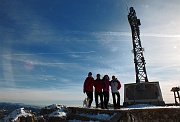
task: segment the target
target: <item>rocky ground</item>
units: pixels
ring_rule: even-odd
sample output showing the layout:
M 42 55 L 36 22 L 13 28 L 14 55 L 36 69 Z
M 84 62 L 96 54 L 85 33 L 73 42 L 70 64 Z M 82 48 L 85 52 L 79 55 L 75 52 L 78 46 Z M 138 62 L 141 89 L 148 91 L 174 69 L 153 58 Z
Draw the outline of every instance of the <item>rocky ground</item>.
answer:
M 162 107 L 158 107 L 140 108 L 123 108 L 114 110 L 112 109 L 100 109 L 90 108 L 72 107 L 68 107 L 60 105 L 55 105 L 55 104 L 43 108 L 40 110 L 40 114 L 38 116 L 37 114 L 32 112 L 33 111 L 27 111 L 23 109 L 19 109 L 14 112 L 14 113 L 18 113 L 20 115 L 16 115 L 16 121 L 14 122 L 25 122 L 23 121 L 30 122 L 52 122 L 73 121 L 88 121 L 113 122 L 180 122 L 180 107 L 173 106 L 171 107 L 166 106 Z M 11 115 L 8 119 L 9 121 L 14 120 L 13 115 Z M 3 120 L 0 121 L 1 122 L 3 122 Z
M 137 109 L 127 110 L 121 111 L 121 115 L 120 120 L 122 122 L 130 121 L 128 122 L 180 122 L 180 108 L 153 108 L 151 109 Z
M 90 114 L 98 114 L 100 113 L 105 114 L 109 114 L 111 115 L 116 114 L 113 116 L 108 120 L 102 120 L 104 121 L 121 122 L 180 122 L 180 108 L 171 108 L 167 107 L 165 108 L 155 108 L 137 109 L 129 109 L 111 110 L 99 110 L 91 109 L 87 110 L 82 108 L 69 108 L 72 110 L 72 114 L 79 114 L 84 112 Z M 73 119 L 70 115 L 68 118 L 69 120 L 69 118 Z M 79 117 L 80 119 L 82 118 L 80 117 Z M 83 120 L 85 120 L 84 117 Z M 88 120 L 87 117 L 86 120 Z M 101 119 L 100 121 L 102 121 Z

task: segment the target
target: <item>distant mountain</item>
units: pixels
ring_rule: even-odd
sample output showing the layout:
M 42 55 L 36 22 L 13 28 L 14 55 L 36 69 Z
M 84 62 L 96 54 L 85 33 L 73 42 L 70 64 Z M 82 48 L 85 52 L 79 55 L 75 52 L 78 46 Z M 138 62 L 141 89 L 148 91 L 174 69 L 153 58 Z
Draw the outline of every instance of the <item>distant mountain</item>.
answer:
M 29 108 L 27 107 L 38 108 L 43 108 L 39 106 L 29 105 L 28 105 L 21 103 L 14 103 L 4 102 L 0 102 L 0 109 L 1 107 L 12 106 L 18 106 L 25 107 Z
M 13 111 L 20 108 L 23 108 L 27 110 L 31 110 L 31 111 L 36 113 L 38 115 L 40 113 L 40 109 L 43 107 L 37 106 L 27 105 L 20 103 L 14 103 L 0 102 L 0 119 L 7 115 Z

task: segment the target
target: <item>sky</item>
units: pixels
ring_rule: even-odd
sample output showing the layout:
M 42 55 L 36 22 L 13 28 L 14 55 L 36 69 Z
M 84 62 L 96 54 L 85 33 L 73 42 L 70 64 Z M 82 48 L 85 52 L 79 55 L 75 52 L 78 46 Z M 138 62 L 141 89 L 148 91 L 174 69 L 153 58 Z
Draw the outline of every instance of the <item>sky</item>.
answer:
M 122 105 L 124 98 L 124 84 L 132 83 L 136 82 L 135 76 L 134 59 L 132 52 L 132 42 L 131 31 L 127 17 L 130 7 L 134 7 L 137 17 L 141 20 L 140 32 L 141 46 L 145 49 L 144 54 L 149 82 L 159 81 L 163 99 L 167 103 L 173 103 L 174 99 L 173 92 L 170 91 L 172 87 L 179 86 L 180 72 L 180 33 L 179 0 L 172 0 L 170 3 L 169 0 L 80 0 L 55 0 L 51 1 L 47 0 L 16 0 L 10 1 L 4 0 L 0 0 L 0 39 L 1 43 L 0 48 L 0 101 L 5 102 L 17 102 L 38 105 L 60 104 L 71 105 L 82 105 L 82 102 L 86 96 L 83 92 L 83 84 L 88 72 L 92 72 L 95 79 L 97 73 L 101 73 L 101 78 L 107 74 L 110 76 L 115 75 L 121 81 L 122 87 L 120 91 Z M 110 94 L 110 102 L 112 102 L 112 98 Z

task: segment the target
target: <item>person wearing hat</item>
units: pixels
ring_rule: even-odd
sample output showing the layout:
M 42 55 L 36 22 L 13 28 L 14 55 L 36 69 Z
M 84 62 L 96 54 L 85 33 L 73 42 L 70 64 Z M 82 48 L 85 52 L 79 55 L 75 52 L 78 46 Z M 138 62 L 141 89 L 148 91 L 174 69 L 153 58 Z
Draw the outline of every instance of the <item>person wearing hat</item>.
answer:
M 94 79 L 92 76 L 92 74 L 90 71 L 88 74 L 88 77 L 85 79 L 84 84 L 83 92 L 86 93 L 87 97 L 89 99 L 88 102 L 89 100 L 88 106 L 90 109 L 93 99 L 93 93 Z

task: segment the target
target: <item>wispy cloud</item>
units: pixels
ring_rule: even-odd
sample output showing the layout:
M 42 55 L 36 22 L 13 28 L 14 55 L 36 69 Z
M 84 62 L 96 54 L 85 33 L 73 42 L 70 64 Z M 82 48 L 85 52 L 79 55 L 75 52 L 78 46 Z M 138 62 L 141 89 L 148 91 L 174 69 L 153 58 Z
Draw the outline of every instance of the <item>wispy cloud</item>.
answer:
M 10 2 L 6 1 L 0 9 L 3 16 L 2 21 L 7 24 L 0 25 L 0 28 L 2 44 L 0 49 L 2 62 L 1 64 L 2 72 L 0 82 L 2 96 L 0 96 L 0 100 L 15 101 L 31 101 L 36 100 L 41 102 L 52 100 L 52 101 L 69 100 L 83 100 L 85 96 L 82 92 L 83 81 L 86 77 L 88 72 L 92 70 L 94 78 L 98 72 L 102 75 L 108 74 L 110 76 L 115 75 L 122 82 L 121 99 L 123 99 L 123 84 L 130 83 L 135 83 L 135 75 L 133 54 L 131 54 L 132 44 L 131 32 L 129 27 L 126 13 L 119 12 L 123 19 L 119 21 L 118 25 L 114 23 L 117 18 L 112 19 L 107 27 L 102 27 L 96 22 L 98 28 L 89 27 L 91 28 L 82 27 L 82 25 L 73 21 L 60 23 L 62 18 L 57 19 L 63 13 L 55 13 L 50 17 L 44 13 L 52 12 L 52 11 L 57 9 L 48 8 L 46 12 L 44 12 L 45 8 L 38 8 L 38 12 L 29 3 L 25 10 L 23 2 Z M 175 12 L 180 9 L 176 5 L 162 4 L 158 4 L 156 0 L 149 2 L 145 2 L 139 5 L 139 2 L 135 1 L 128 2 L 134 6 L 138 5 L 137 9 L 138 17 L 143 20 L 143 32 L 141 29 L 142 45 L 146 49 L 145 56 L 148 76 L 150 81 L 159 81 L 166 101 L 171 101 L 171 93 L 168 92 L 169 87 L 178 85 L 180 66 L 179 50 L 180 42 L 179 44 L 180 36 L 178 31 L 179 25 L 179 18 Z M 168 10 L 168 14 L 164 12 L 163 14 L 169 15 L 172 17 L 167 18 L 167 16 L 159 17 L 162 13 L 162 10 Z M 172 14 L 170 8 L 177 8 L 173 10 L 173 16 Z M 64 16 L 68 20 L 71 15 Z M 159 6 L 164 6 L 163 9 L 159 10 Z M 93 23 L 89 19 L 85 22 Z M 100 20 L 100 15 L 98 21 L 107 21 L 105 20 Z M 70 97 L 63 97 L 65 96 L 72 96 Z M 9 24 L 5 22 L 11 22 Z
M 158 33 L 160 34 L 156 33 L 141 33 L 141 36 L 150 37 L 158 37 L 171 38 L 180 38 L 180 35 L 166 34 L 162 34 Z
M 12 55 L 16 56 L 17 54 L 17 56 L 30 55 L 58 55 L 71 54 L 84 54 L 93 53 L 96 51 L 89 51 L 87 52 L 70 52 L 56 53 L 16 53 L 4 54 L 1 56 L 14 56 Z

